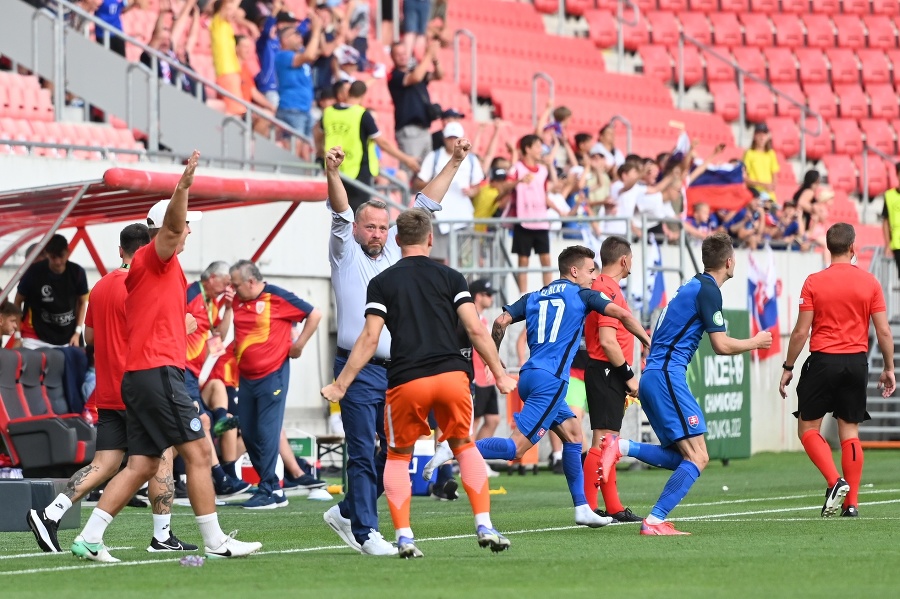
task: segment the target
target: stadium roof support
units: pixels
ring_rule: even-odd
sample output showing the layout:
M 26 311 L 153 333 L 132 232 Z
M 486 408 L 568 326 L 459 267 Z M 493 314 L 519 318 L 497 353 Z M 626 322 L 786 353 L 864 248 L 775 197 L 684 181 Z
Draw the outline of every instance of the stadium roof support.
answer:
M 0 292 L 0 301 L 6 298 L 58 229 L 75 227 L 76 233 L 70 242 L 70 250 L 83 241 L 101 275 L 106 272 L 99 255 L 85 228 L 90 225 L 126 221 L 143 221 L 150 207 L 159 200 L 168 199 L 180 179 L 180 174 L 118 168 L 106 170 L 101 179 L 97 180 L 12 191 L 0 194 L 0 235 L 18 235 L 0 256 L 1 266 L 22 246 L 40 235 L 40 241 Z M 284 226 L 301 202 L 325 200 L 328 188 L 323 178 L 266 179 L 262 178 L 201 176 L 197 175 L 191 188 L 190 209 L 208 211 L 284 202 L 291 203 L 287 211 L 276 224 L 253 255 L 253 260 L 257 260 Z

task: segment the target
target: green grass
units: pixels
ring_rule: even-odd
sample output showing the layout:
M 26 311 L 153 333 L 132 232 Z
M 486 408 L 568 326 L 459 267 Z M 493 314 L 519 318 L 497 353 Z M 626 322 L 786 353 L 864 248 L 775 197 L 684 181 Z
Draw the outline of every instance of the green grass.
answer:
M 144 552 L 152 531 L 149 510 L 128 508 L 115 520 L 105 539 L 109 546 L 134 548 L 111 551 L 124 562 L 110 567 L 79 561 L 69 554 L 16 557 L 38 551 L 31 533 L 3 533 L 0 539 L 0 596 L 58 598 L 71 596 L 262 597 L 274 591 L 305 597 L 535 597 L 790 597 L 896 597 L 898 582 L 897 508 L 900 503 L 899 452 L 873 451 L 867 452 L 859 519 L 820 519 L 824 482 L 804 454 L 764 454 L 728 465 L 711 464 L 673 516 L 679 528 L 693 533 L 691 537 L 639 537 L 637 525 L 612 526 L 597 530 L 573 527 L 571 503 L 563 477 L 548 474 L 491 478 L 491 488 L 504 487 L 508 493 L 491 497 L 495 527 L 510 534 L 512 550 L 496 556 L 476 547 L 468 502 L 445 503 L 423 498 L 413 499 L 413 526 L 426 559 L 409 561 L 361 556 L 344 547 L 321 519 L 329 504 L 293 498 L 288 509 L 250 513 L 230 506 L 219 510 L 223 530 L 241 529 L 240 538 L 263 541 L 263 553 L 247 559 L 207 561 L 203 568 L 180 568 L 175 557 Z M 654 470 L 619 473 L 622 502 L 644 515 L 656 499 L 669 473 Z M 172 529 L 185 540 L 199 542 L 199 533 L 188 508 L 176 508 Z M 385 537 L 392 537 L 389 515 L 383 499 L 380 504 Z M 77 532 L 68 529 L 60 534 L 64 549 Z

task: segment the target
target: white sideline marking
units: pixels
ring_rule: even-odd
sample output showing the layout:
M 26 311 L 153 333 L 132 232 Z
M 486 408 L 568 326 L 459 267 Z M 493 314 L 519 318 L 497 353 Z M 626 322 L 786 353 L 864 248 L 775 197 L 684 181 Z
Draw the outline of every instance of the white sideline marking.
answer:
M 63 555 L 69 552 L 65 551 L 60 552 L 39 552 L 24 554 L 20 554 L 0 555 L 0 560 L 14 559 L 35 557 L 54 556 Z M 109 547 L 108 550 L 129 550 L 134 549 L 134 547 Z
M 812 494 L 805 494 L 774 497 L 754 498 L 750 498 L 698 503 L 685 503 L 679 504 L 679 507 L 701 507 L 722 505 L 774 501 L 778 501 L 798 499 L 817 498 L 822 497 L 823 493 L 814 493 Z M 870 490 L 866 489 L 858 491 L 860 495 L 866 495 L 884 493 L 895 493 L 900 492 L 900 489 L 882 489 Z
M 673 521 L 686 521 L 715 520 L 719 518 L 725 518 L 739 516 L 757 515 L 775 513 L 781 513 L 802 510 L 821 510 L 820 506 L 800 506 L 798 507 L 739 512 L 723 514 L 692 516 L 678 518 L 674 518 Z M 875 502 L 866 502 L 865 505 L 878 505 L 900 503 L 900 499 L 894 499 Z

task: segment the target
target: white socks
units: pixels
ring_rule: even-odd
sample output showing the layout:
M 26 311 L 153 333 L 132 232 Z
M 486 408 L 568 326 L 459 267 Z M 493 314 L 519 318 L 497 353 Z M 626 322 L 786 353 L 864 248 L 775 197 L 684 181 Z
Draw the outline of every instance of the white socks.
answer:
M 553 450 L 552 455 L 554 462 L 558 462 L 562 460 L 563 456 L 563 452 L 561 451 L 554 451 Z
M 399 543 L 400 537 L 405 537 L 409 539 L 413 539 L 414 537 L 411 528 L 398 528 L 395 532 L 396 538 Z
M 478 526 L 484 526 L 488 528 L 493 528 L 489 512 L 481 513 L 474 515 L 476 528 L 476 530 Z
M 61 493 L 55 498 L 51 504 L 45 507 L 44 512 L 47 517 L 58 523 L 65 514 L 72 506 L 71 500 L 68 497 Z
M 630 441 L 627 439 L 619 437 L 618 441 L 619 451 L 623 456 L 628 456 L 630 447 Z
M 227 535 L 222 531 L 218 522 L 217 513 L 214 513 L 202 516 L 196 516 L 196 520 L 198 525 L 206 547 L 210 549 L 215 549 L 221 546 L 227 538 Z
M 107 527 L 113 521 L 113 516 L 96 507 L 92 512 L 81 534 L 84 540 L 89 543 L 97 543 L 102 542 L 103 536 Z
M 167 514 L 161 515 L 153 514 L 154 538 L 158 541 L 163 542 L 167 541 L 171 535 L 170 526 L 171 514 Z
M 645 519 L 648 524 L 655 525 L 660 524 L 664 522 L 664 520 L 658 518 L 650 514 Z

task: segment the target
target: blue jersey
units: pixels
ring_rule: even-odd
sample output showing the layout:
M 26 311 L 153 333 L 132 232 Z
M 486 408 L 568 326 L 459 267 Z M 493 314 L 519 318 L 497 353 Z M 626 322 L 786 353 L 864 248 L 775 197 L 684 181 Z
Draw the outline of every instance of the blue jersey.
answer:
M 722 299 L 721 292 L 714 278 L 705 272 L 697 275 L 680 288 L 660 316 L 653 334 L 650 352 L 646 362 L 645 370 L 660 370 L 686 372 L 688 365 L 697 349 L 703 333 L 725 332 L 725 323 L 722 311 Z
M 510 314 L 514 322 L 526 321 L 527 339 L 530 351 L 530 357 L 521 370 L 541 369 L 568 381 L 571 364 L 578 349 L 587 312 L 593 311 L 603 314 L 605 309 L 611 302 L 592 289 L 584 289 L 566 279 L 559 279 L 540 290 L 524 295 L 512 305 L 504 306 L 504 310 Z

